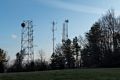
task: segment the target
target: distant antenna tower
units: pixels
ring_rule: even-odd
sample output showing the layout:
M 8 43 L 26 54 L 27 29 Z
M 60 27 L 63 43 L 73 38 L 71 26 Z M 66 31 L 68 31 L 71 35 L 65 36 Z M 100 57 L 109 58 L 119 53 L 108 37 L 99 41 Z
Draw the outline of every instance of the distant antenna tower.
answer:
M 24 59 L 25 60 L 30 61 L 28 62 L 33 61 L 34 61 L 34 54 L 33 41 L 33 22 L 30 20 L 25 20 L 27 21 L 23 21 L 21 24 L 22 29 L 21 32 L 22 32 L 21 35 L 21 53 Z
M 63 44 L 68 38 L 68 24 L 69 20 L 65 20 L 65 22 L 63 24 L 63 28 L 62 39 Z
M 53 54 L 55 50 L 54 51 L 55 39 L 55 22 L 53 20 L 52 25 L 52 27 L 53 39 L 52 38 L 53 42 Z

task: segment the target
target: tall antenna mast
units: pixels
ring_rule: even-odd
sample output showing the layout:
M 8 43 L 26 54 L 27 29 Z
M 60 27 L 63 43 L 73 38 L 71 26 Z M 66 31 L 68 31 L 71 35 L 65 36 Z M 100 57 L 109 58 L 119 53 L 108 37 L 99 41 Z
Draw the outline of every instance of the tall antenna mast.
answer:
M 62 38 L 62 42 L 65 42 L 65 23 L 63 23 L 63 27 Z
M 66 20 L 65 21 L 63 24 L 63 28 L 62 39 L 63 44 L 68 38 L 68 22 L 70 21 Z
M 23 56 L 24 60 L 26 60 L 30 62 L 30 61 L 34 61 L 34 50 L 33 46 L 34 48 L 33 43 L 33 22 L 30 20 L 25 20 L 27 21 L 23 21 L 21 25 L 22 28 L 21 33 L 22 31 L 21 36 L 21 55 Z
M 66 41 L 68 38 L 68 24 L 69 20 L 67 20 L 69 19 L 65 20 L 65 24 L 66 30 Z
M 55 22 L 53 20 L 52 25 L 52 27 L 53 39 L 52 38 L 53 42 L 53 54 L 55 50 L 54 51 L 55 39 Z

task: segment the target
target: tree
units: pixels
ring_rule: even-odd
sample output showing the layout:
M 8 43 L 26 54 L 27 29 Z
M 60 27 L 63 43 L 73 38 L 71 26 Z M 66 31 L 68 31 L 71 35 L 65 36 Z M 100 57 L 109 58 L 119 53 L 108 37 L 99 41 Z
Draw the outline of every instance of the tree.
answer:
M 80 54 L 80 46 L 79 46 L 77 37 L 73 38 L 73 52 L 75 56 L 76 60 L 75 61 L 75 67 L 77 67 L 77 69 L 80 65 L 80 60 L 78 59 Z
M 84 48 L 82 51 L 82 59 L 84 66 L 91 67 L 101 67 L 99 66 L 104 67 L 120 67 L 120 41 L 119 36 L 120 38 L 120 31 L 119 33 L 120 27 L 120 18 L 116 18 L 114 14 L 114 11 L 113 10 L 109 10 L 107 14 L 105 15 L 94 24 L 91 28 L 87 34 L 86 32 L 86 37 L 88 41 L 88 43 Z
M 63 55 L 65 56 L 65 60 L 66 64 L 65 62 L 66 67 L 70 68 L 74 68 L 75 66 L 75 60 L 74 55 L 72 51 L 72 49 L 71 40 L 69 39 L 67 40 L 66 40 L 62 47 L 63 51 Z
M 48 69 L 48 65 L 47 61 L 46 61 L 44 56 L 45 52 L 42 50 L 39 51 L 38 59 L 36 60 L 35 61 L 35 70 L 39 71 L 46 70 Z
M 85 66 L 86 65 L 88 67 L 96 67 L 101 65 L 101 58 L 102 56 L 100 48 L 101 44 L 100 39 L 101 41 L 101 32 L 100 25 L 97 21 L 91 28 L 89 32 L 87 34 L 86 32 L 86 37 L 88 41 L 88 45 L 86 45 L 82 52 L 83 52 L 81 56 L 83 60 L 83 62 L 87 62 L 83 65 Z
M 108 13 L 99 20 L 101 26 L 100 26 L 102 30 L 103 40 L 102 38 L 102 43 L 104 47 L 102 47 L 104 56 L 103 62 L 103 66 L 110 67 L 115 66 L 119 66 L 120 64 L 119 59 L 120 58 L 116 57 L 120 55 L 120 52 L 118 52 L 118 48 L 119 42 L 117 38 L 117 34 L 118 36 L 120 34 L 119 31 L 120 30 L 119 23 L 120 25 L 119 19 L 115 17 L 114 12 L 113 10 L 109 10 Z
M 4 63 L 8 61 L 6 56 L 6 52 L 4 50 L 0 49 L 0 72 L 3 73 L 5 69 L 5 64 Z
M 8 72 L 19 72 L 23 71 L 23 64 L 22 66 L 23 57 L 20 53 L 19 51 L 17 54 L 16 52 L 16 58 L 14 62 L 14 64 L 9 67 Z
M 57 62 L 56 57 L 57 57 L 55 53 L 52 53 L 51 58 L 51 64 L 50 65 L 52 69 L 57 69 Z
M 65 56 L 63 55 L 62 46 L 61 44 L 57 44 L 55 49 L 55 53 L 53 55 L 52 53 L 51 60 L 51 65 L 52 69 L 64 69 L 65 67 Z

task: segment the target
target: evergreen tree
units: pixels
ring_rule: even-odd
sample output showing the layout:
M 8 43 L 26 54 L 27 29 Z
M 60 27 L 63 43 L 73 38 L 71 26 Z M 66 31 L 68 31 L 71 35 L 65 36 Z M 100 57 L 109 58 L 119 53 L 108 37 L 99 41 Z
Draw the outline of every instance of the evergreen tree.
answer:
M 87 34 L 86 32 L 86 37 L 88 41 L 88 44 L 82 52 L 83 52 L 82 57 L 85 56 L 83 57 L 88 59 L 85 60 L 84 58 L 83 61 L 84 63 L 84 59 L 88 64 L 85 64 L 88 66 L 89 64 L 89 67 L 95 67 L 100 66 L 101 62 L 101 57 L 102 57 L 100 48 L 101 44 L 100 39 L 101 41 L 101 33 L 100 24 L 96 22 L 91 28 L 91 29 Z
M 75 67 L 77 67 L 77 69 L 80 65 L 80 61 L 79 57 L 80 53 L 80 46 L 79 46 L 77 37 L 76 36 L 73 40 L 73 52 L 75 56 Z
M 0 49 L 0 72 L 3 73 L 5 69 L 5 64 L 4 63 L 8 61 L 6 57 L 6 52 L 4 50 Z
M 74 68 L 75 66 L 75 60 L 74 55 L 72 51 L 72 49 L 71 40 L 69 39 L 67 40 L 66 40 L 62 47 L 63 49 L 63 53 L 65 57 L 65 60 L 66 64 L 65 62 L 66 67 L 70 68 Z
M 62 45 L 61 44 L 57 44 L 57 45 L 55 49 L 55 53 L 52 54 L 51 59 L 51 67 L 54 69 L 64 69 L 65 67 L 65 58 L 62 52 Z

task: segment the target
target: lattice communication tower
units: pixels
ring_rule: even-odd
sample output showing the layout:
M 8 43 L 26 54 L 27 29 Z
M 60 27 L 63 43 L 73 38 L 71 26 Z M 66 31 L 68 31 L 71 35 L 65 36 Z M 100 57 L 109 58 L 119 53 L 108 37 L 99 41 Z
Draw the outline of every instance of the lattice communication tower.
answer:
M 63 24 L 63 28 L 62 37 L 62 43 L 64 43 L 68 38 L 68 24 L 69 20 L 65 20 Z
M 21 24 L 22 29 L 21 32 L 21 54 L 23 55 L 23 59 L 28 61 L 31 62 L 29 61 L 34 61 L 34 52 L 33 39 L 33 22 L 30 20 L 25 20 L 27 21 L 23 21 Z

